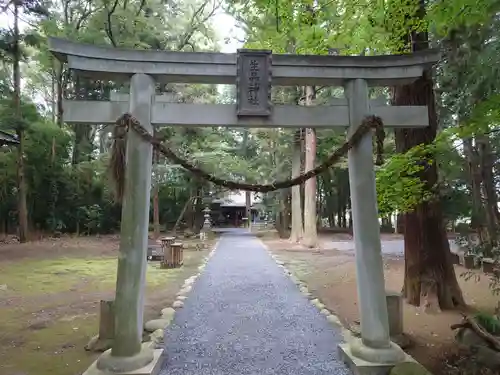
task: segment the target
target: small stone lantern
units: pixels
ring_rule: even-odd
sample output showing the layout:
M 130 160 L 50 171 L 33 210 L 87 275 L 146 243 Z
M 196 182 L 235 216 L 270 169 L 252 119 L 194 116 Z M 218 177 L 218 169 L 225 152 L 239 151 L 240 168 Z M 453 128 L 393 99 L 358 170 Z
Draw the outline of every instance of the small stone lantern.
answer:
M 209 230 L 210 230 L 211 226 L 211 217 L 210 213 L 211 211 L 209 207 L 207 205 L 204 210 L 204 219 L 203 228 Z
M 203 211 L 204 213 L 204 221 L 203 226 L 200 232 L 200 240 L 204 242 L 203 247 L 207 247 L 206 246 L 205 240 L 206 241 L 208 237 L 208 233 L 210 232 L 211 228 L 210 214 L 211 210 L 207 205 Z

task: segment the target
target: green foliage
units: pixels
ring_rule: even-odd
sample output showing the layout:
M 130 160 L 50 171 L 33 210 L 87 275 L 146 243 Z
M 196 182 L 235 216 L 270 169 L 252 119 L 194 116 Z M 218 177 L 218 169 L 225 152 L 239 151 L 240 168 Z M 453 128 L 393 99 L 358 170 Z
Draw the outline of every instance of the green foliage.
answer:
M 500 320 L 496 317 L 492 315 L 484 313 L 477 313 L 474 317 L 478 324 L 484 328 L 489 333 L 493 335 L 500 335 Z
M 387 163 L 376 172 L 376 186 L 377 190 L 379 214 L 382 216 L 387 216 L 394 212 L 408 212 L 413 210 L 416 205 L 432 197 L 431 193 L 426 189 L 423 181 L 419 178 L 419 174 L 424 170 L 425 166 L 421 165 L 431 161 L 423 155 L 423 147 L 418 147 L 405 154 L 399 154 L 393 155 Z

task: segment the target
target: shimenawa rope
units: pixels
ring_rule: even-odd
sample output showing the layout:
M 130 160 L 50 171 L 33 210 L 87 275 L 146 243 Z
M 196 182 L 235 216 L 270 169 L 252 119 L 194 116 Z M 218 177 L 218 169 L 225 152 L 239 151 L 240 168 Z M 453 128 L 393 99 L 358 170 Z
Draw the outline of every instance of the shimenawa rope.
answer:
M 151 143 L 155 149 L 173 162 L 181 166 L 197 176 L 215 184 L 233 190 L 241 190 L 265 193 L 298 185 L 324 172 L 346 155 L 348 151 L 359 143 L 363 136 L 373 129 L 376 134 L 376 164 L 380 166 L 383 162 L 383 143 L 385 135 L 381 118 L 373 115 L 365 117 L 362 123 L 343 145 L 337 149 L 322 163 L 315 168 L 294 178 L 267 184 L 254 184 L 232 181 L 216 177 L 177 155 L 158 138 L 156 138 L 145 129 L 136 118 L 128 113 L 124 113 L 116 122 L 114 130 L 114 139 L 111 151 L 111 158 L 110 163 L 111 177 L 115 185 L 115 194 L 118 201 L 122 200 L 125 188 L 126 146 L 126 135 L 131 128 L 145 141 Z

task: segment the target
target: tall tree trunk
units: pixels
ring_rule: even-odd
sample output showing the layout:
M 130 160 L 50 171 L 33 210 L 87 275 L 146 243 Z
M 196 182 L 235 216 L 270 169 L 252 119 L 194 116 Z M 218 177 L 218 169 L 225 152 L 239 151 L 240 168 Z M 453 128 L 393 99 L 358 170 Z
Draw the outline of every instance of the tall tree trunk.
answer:
M 324 214 L 328 220 L 328 226 L 331 228 L 335 227 L 335 214 L 337 209 L 336 205 L 336 201 L 334 193 L 333 183 L 334 179 L 334 175 L 330 169 L 323 177 L 323 182 L 325 197 L 325 207 Z
M 194 196 L 190 196 L 186 202 L 185 203 L 172 229 L 172 233 L 175 235 L 177 229 L 183 217 L 184 217 L 188 207 L 192 204 L 192 202 L 195 198 Z
M 251 192 L 249 191 L 245 191 L 245 214 L 247 218 L 247 224 L 246 222 L 247 228 L 251 229 L 252 222 L 251 203 Z
M 197 192 L 197 195 L 199 198 L 195 200 L 196 203 L 194 207 L 194 230 L 193 230 L 195 234 L 199 234 L 203 225 L 204 219 L 204 215 L 203 208 L 204 210 L 203 201 L 203 197 L 205 196 L 203 190 L 203 186 L 200 182 L 199 184 L 199 188 Z
M 19 18 L 19 7 L 21 2 L 17 0 L 13 2 L 14 6 L 14 57 L 13 61 L 14 101 L 15 116 L 18 123 L 16 127 L 16 133 L 19 141 L 18 148 L 17 162 L 18 206 L 19 236 L 20 243 L 27 242 L 29 236 L 28 229 L 27 194 L 27 190 L 25 178 L 24 157 L 25 140 L 24 137 L 24 126 L 22 121 L 21 102 L 21 88 L 20 65 L 20 60 L 21 56 L 20 52 Z
M 497 195 L 495 190 L 495 186 L 493 172 L 493 159 L 491 150 L 490 141 L 487 136 L 478 136 L 476 139 L 480 162 L 481 176 L 483 183 L 483 190 L 486 203 L 485 207 L 486 209 L 486 219 L 488 231 L 488 252 L 487 256 L 492 256 L 491 252 L 491 248 L 497 246 L 497 222 L 496 218 L 497 204 Z
M 153 184 L 154 182 L 153 197 L 153 217 L 154 235 L 154 239 L 157 240 L 160 235 L 160 225 L 159 202 L 159 178 L 158 174 L 159 154 L 157 151 L 154 151 L 154 164 L 153 168 L 154 172 L 154 177 Z
M 58 195 L 57 182 L 55 171 L 56 142 L 55 137 L 52 137 L 51 155 L 50 172 L 49 178 L 50 182 L 50 197 L 48 203 L 50 219 L 50 230 L 53 235 L 57 229 L 56 214 L 56 207 Z
M 345 218 L 344 214 L 344 204 L 342 198 L 343 192 L 343 188 L 340 181 L 338 181 L 337 190 L 337 218 L 338 226 L 339 228 L 344 227 L 345 227 L 345 219 L 343 221 L 343 218 Z
M 159 206 L 159 187 L 158 183 L 155 183 L 153 194 L 153 223 L 154 231 L 153 235 L 155 240 L 156 240 L 160 237 L 160 233 Z
M 441 203 L 439 198 L 431 201 L 419 203 L 413 212 L 405 213 L 404 218 L 405 265 L 405 275 L 403 293 L 408 303 L 417 306 L 424 305 L 427 310 L 451 309 L 465 304 L 455 273 L 451 260 L 451 255 L 448 241 L 444 225 Z M 393 105 L 428 105 L 429 127 L 421 129 L 395 130 L 397 152 L 404 152 L 419 144 L 429 144 L 435 139 L 437 131 L 437 120 L 431 70 L 425 70 L 423 76 L 412 84 L 396 87 L 393 92 Z M 436 163 L 434 161 L 421 172 L 421 177 L 427 189 L 433 188 L 437 181 L 438 176 Z M 428 49 L 428 38 L 427 33 L 418 33 L 414 32 L 409 39 L 412 43 L 412 51 Z M 418 0 L 419 10 L 415 16 L 419 20 L 425 18 L 425 4 L 422 0 Z
M 398 234 L 404 234 L 404 214 L 400 213 L 397 213 L 396 218 L 396 225 L 395 232 Z
M 51 118 L 53 123 L 56 123 L 57 117 L 57 74 L 56 69 L 57 59 L 53 58 L 53 62 L 51 78 Z
M 304 197 L 304 234 L 302 242 L 307 247 L 312 248 L 316 247 L 318 242 L 317 233 L 316 214 L 316 177 L 313 177 L 305 182 Z M 316 154 L 316 134 L 314 129 L 308 128 L 305 135 L 306 152 L 305 153 L 305 173 L 313 169 L 314 170 Z M 306 106 L 311 106 L 314 98 L 314 88 L 310 86 L 306 86 Z
M 292 210 L 291 215 L 291 231 L 289 240 L 292 242 L 298 242 L 302 239 L 304 230 L 303 225 L 303 219 L 301 199 L 301 185 L 296 185 L 291 188 L 291 192 L 292 196 L 291 201 Z M 299 176 L 301 172 L 301 145 L 302 131 L 298 130 L 295 134 L 292 153 L 292 178 Z
M 290 212 L 289 208 L 290 208 L 288 201 L 289 201 L 289 193 L 288 189 L 282 189 L 278 194 L 278 205 L 279 209 L 276 214 L 275 226 L 281 239 L 289 237 L 290 216 Z
M 184 214 L 186 225 L 186 227 L 193 231 L 194 232 L 192 229 L 194 225 L 194 213 L 193 215 L 195 202 L 197 198 L 196 198 L 192 200 L 191 200 L 186 208 L 185 214 Z M 198 191 L 196 186 L 190 185 L 190 196 L 197 197 L 198 195 Z
M 55 107 L 57 124 L 62 128 L 63 122 L 63 98 L 64 76 L 63 63 L 58 61 L 57 59 L 54 59 L 55 75 L 56 81 L 55 79 L 56 89 L 56 103 Z
M 464 151 L 467 160 L 469 176 L 470 187 L 472 198 L 472 205 L 471 226 L 476 232 L 481 244 L 485 244 L 487 240 L 487 236 L 485 230 L 485 209 L 482 201 L 481 192 L 481 173 L 479 163 L 479 157 L 477 151 L 474 146 L 472 138 L 463 139 Z

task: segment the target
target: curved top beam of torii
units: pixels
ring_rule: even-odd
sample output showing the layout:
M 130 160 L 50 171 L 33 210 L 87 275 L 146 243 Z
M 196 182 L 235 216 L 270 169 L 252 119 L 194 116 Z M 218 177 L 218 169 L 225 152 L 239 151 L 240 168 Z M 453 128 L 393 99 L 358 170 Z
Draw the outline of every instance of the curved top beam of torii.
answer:
M 49 49 L 58 59 L 69 64 L 69 68 L 84 76 L 94 78 L 121 81 L 128 80 L 133 74 L 142 73 L 153 76 L 157 82 L 174 83 L 235 84 L 237 68 L 236 54 L 231 54 L 208 52 L 184 52 L 141 50 L 130 50 L 76 43 L 58 38 L 49 38 Z M 351 79 L 365 79 L 370 86 L 392 86 L 411 82 L 421 76 L 424 68 L 436 63 L 439 58 L 438 50 L 428 50 L 416 53 L 403 55 L 358 56 L 332 56 L 277 54 L 272 54 L 272 84 L 281 86 L 304 85 L 339 86 Z

